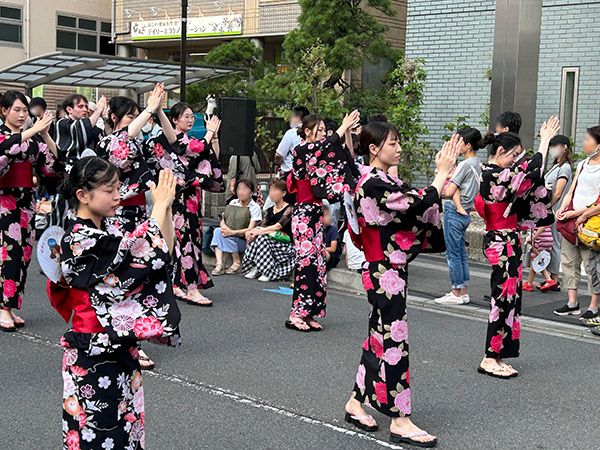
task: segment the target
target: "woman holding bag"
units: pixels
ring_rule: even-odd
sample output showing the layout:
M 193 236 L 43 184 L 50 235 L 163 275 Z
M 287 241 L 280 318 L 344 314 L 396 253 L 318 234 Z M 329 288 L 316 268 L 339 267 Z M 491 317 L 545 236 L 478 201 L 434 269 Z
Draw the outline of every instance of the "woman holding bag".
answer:
M 597 202 L 600 192 L 600 125 L 587 129 L 583 142 L 583 150 L 587 158 L 578 165 L 575 178 L 568 193 L 564 199 L 561 207 L 557 213 L 557 219 L 565 224 L 562 228 L 563 239 L 561 249 L 561 257 L 563 272 L 563 285 L 568 289 L 568 303 L 562 307 L 555 310 L 554 314 L 562 316 L 576 315 L 581 313 L 577 295 L 581 275 L 580 270 L 582 261 L 588 267 L 589 248 L 578 244 L 574 237 L 575 223 L 579 218 L 582 224 L 590 215 L 589 206 Z M 596 318 L 598 314 L 598 301 L 600 297 L 600 286 L 595 289 L 589 269 L 588 272 L 588 288 L 591 293 L 591 301 L 586 311 L 578 319 L 585 321 Z M 557 228 L 561 229 L 560 223 Z M 567 225 L 568 220 L 572 222 Z

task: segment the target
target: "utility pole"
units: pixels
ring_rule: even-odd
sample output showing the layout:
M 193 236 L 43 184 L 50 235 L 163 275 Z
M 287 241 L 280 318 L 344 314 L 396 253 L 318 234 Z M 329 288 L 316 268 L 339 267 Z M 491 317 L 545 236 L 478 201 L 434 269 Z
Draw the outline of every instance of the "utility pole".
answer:
M 187 59 L 187 22 L 188 0 L 182 0 L 181 25 L 181 36 L 180 59 L 180 65 L 181 69 L 180 76 L 180 101 L 185 103 L 186 89 L 186 81 Z

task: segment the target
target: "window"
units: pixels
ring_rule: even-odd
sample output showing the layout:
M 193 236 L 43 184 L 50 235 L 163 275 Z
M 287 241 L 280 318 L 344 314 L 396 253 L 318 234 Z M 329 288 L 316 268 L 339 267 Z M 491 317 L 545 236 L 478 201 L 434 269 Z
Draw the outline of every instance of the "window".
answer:
M 560 113 L 561 133 L 574 139 L 575 139 L 576 125 L 576 119 L 578 95 L 579 67 L 577 67 L 562 68 L 562 79 L 561 94 Z
M 111 30 L 112 26 L 110 22 L 102 22 L 92 18 L 76 17 L 63 14 L 57 14 L 57 49 L 61 49 L 76 50 L 111 55 L 115 55 L 115 45 L 111 43 Z
M 4 42 L 18 44 L 22 44 L 22 10 L 21 8 L 5 6 L 0 5 L 0 42 Z

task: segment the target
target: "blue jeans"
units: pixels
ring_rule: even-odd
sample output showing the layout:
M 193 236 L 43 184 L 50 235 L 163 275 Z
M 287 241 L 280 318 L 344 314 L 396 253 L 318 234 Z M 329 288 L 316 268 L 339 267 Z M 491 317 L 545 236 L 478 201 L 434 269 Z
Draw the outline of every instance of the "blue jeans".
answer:
M 444 234 L 446 246 L 446 257 L 449 268 L 449 273 L 452 289 L 461 289 L 470 285 L 470 280 L 465 241 L 466 231 L 470 223 L 470 216 L 465 216 L 457 212 L 456 208 L 452 202 L 446 202 L 444 209 Z

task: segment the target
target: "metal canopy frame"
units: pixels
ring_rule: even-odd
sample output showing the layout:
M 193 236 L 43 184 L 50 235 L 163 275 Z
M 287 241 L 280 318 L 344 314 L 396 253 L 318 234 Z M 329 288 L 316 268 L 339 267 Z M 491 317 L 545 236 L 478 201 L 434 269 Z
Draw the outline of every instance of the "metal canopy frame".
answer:
M 23 85 L 28 90 L 41 85 L 59 85 L 121 89 L 132 89 L 136 95 L 152 90 L 156 83 L 163 82 L 167 91 L 179 88 L 181 79 L 180 64 L 166 61 L 100 55 L 95 53 L 59 51 L 32 58 L 0 70 L 0 83 Z M 235 73 L 244 73 L 246 69 L 222 66 L 200 65 L 188 65 L 186 72 L 186 83 L 191 84 Z

